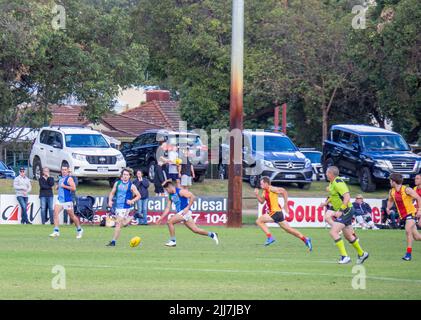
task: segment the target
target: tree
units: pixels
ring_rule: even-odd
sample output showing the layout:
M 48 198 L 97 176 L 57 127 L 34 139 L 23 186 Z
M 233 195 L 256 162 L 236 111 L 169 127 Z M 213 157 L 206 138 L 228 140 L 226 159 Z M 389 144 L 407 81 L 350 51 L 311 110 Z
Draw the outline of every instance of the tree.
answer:
M 374 106 L 378 115 L 373 111 L 372 113 L 381 125 L 386 120 L 391 120 L 395 130 L 403 134 L 409 142 L 416 142 L 420 139 L 421 127 L 421 111 L 420 107 L 421 97 L 421 54 L 419 49 L 421 42 L 421 7 L 417 0 L 390 0 L 388 1 L 378 1 L 378 5 L 369 11 L 369 18 L 366 30 L 354 31 L 351 38 L 349 53 L 356 67 L 354 78 L 358 85 L 358 92 L 365 100 L 370 101 L 369 105 Z
M 291 130 L 289 134 L 300 144 L 318 146 L 326 138 L 329 126 L 338 123 L 370 123 L 375 120 L 383 127 L 391 118 L 397 130 L 415 136 L 417 132 L 418 115 L 410 115 L 417 110 L 419 75 L 418 63 L 419 31 L 418 7 L 415 0 L 391 0 L 377 1 L 378 5 L 368 11 L 367 30 L 353 30 L 352 25 L 352 7 L 364 1 L 338 0 L 291 0 L 287 1 L 271 0 L 262 1 L 248 0 L 245 7 L 245 60 L 244 107 L 246 128 L 270 128 L 273 123 L 273 109 L 277 103 L 287 102 Z M 182 117 L 194 128 L 228 128 L 231 25 L 231 3 L 202 0 L 192 1 L 161 1 L 143 0 L 134 14 L 134 26 L 139 41 L 147 45 L 150 53 L 148 71 L 158 83 L 176 92 L 180 98 Z M 377 31 L 383 9 L 392 6 L 396 11 L 395 22 L 386 24 L 381 34 Z M 401 37 L 402 45 L 397 47 L 394 41 L 395 37 Z M 398 118 L 406 110 L 403 119 Z
M 5 0 L 0 0 L 0 30 L 1 36 L 0 69 L 0 103 L 3 111 L 0 126 L 6 128 L 24 126 L 37 126 L 48 121 L 50 114 L 48 105 L 60 102 L 72 97 L 85 104 L 81 115 L 94 122 L 98 121 L 103 114 L 112 110 L 119 90 L 128 86 L 141 84 L 144 80 L 145 67 L 148 59 L 147 48 L 141 44 L 133 41 L 133 33 L 130 28 L 130 9 L 136 2 L 120 0 L 117 7 L 101 6 L 109 1 L 99 1 L 65 0 L 61 2 L 65 9 L 66 24 L 64 29 L 55 30 L 51 23 L 56 14 L 52 10 L 55 4 L 53 0 L 35 1 L 18 0 L 11 3 Z M 27 112 L 37 117 L 28 117 Z M 31 108 L 22 108 L 24 104 Z M 0 134 L 0 143 L 4 140 Z

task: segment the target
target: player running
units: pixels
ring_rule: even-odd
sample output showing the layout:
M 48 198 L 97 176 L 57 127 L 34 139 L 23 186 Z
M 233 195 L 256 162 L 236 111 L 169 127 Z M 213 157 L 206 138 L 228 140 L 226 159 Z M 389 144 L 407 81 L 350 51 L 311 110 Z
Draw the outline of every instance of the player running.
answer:
M 59 215 L 63 210 L 66 210 L 76 227 L 77 231 L 76 239 L 82 238 L 83 232 L 78 218 L 74 212 L 74 206 L 72 196 L 72 192 L 76 192 L 76 187 L 74 179 L 69 175 L 69 165 L 62 165 L 61 170 L 61 176 L 58 183 L 57 187 L 58 193 L 58 201 L 54 207 L 54 228 L 53 233 L 48 236 L 55 238 L 60 237 L 59 226 Z
M 121 173 L 120 179 L 114 185 L 109 195 L 108 206 L 115 210 L 116 217 L 116 221 L 113 239 L 106 245 L 110 247 L 114 247 L 119 237 L 121 232 L 121 228 L 127 226 L 132 219 L 129 215 L 134 205 L 141 197 L 139 192 L 135 185 L 130 181 L 131 176 L 131 172 L 127 169 L 123 169 Z
M 344 236 L 350 243 L 358 253 L 357 264 L 362 264 L 370 255 L 362 249 L 359 243 L 359 239 L 355 234 L 352 225 L 352 220 L 354 213 L 354 209 L 352 204 L 349 190 L 347 185 L 339 176 L 339 169 L 333 165 L 327 169 L 326 174 L 327 177 L 330 182 L 329 187 L 330 197 L 329 195 L 330 202 L 335 213 L 334 215 L 335 219 L 332 223 L 330 231 L 330 235 L 334 241 L 340 252 L 341 257 L 338 263 L 341 264 L 346 264 L 351 262 L 351 258 L 349 257 L 345 248 L 344 242 L 340 235 L 341 230 Z
M 386 211 L 389 216 L 391 207 L 395 204 L 401 220 L 404 223 L 405 227 L 407 242 L 407 249 L 406 253 L 402 259 L 409 262 L 412 258 L 412 248 L 413 240 L 421 241 L 421 234 L 417 231 L 415 219 L 415 214 L 419 219 L 421 216 L 421 198 L 415 190 L 407 186 L 403 186 L 403 178 L 401 174 L 397 173 L 392 173 L 389 178 L 390 180 L 390 184 L 392 188 L 389 193 L 389 196 Z M 415 207 L 413 201 L 416 200 L 418 205 L 418 211 Z
M 415 185 L 414 189 L 419 196 L 421 197 L 421 174 L 417 174 L 415 178 Z M 418 210 L 418 205 L 417 208 Z
M 218 234 L 213 232 L 208 232 L 197 227 L 192 217 L 192 212 L 190 209 L 194 202 L 195 197 L 189 190 L 176 188 L 171 180 L 166 180 L 163 184 L 164 189 L 166 190 L 169 196 L 167 205 L 163 213 L 156 222 L 156 224 L 160 224 L 163 218 L 169 214 L 173 203 L 175 205 L 177 213 L 170 218 L 167 223 L 170 235 L 170 240 L 165 245 L 169 247 L 176 247 L 175 224 L 183 222 L 191 231 L 197 234 L 209 237 L 219 244 Z
M 302 240 L 311 252 L 312 250 L 312 243 L 310 238 L 304 236 L 297 230 L 289 226 L 288 222 L 285 221 L 285 217 L 281 207 L 280 206 L 278 201 L 279 195 L 283 195 L 285 206 L 285 211 L 288 215 L 289 212 L 287 202 L 288 204 L 288 192 L 283 188 L 278 188 L 271 186 L 271 182 L 269 177 L 262 177 L 260 181 L 260 185 L 263 190 L 263 196 L 259 196 L 259 190 L 255 188 L 255 195 L 259 202 L 262 204 L 266 203 L 268 209 L 268 213 L 264 213 L 256 220 L 256 224 L 263 230 L 267 237 L 265 244 L 267 246 L 275 242 L 275 239 L 270 232 L 266 224 L 274 222 L 279 224 L 281 228 L 290 234 Z

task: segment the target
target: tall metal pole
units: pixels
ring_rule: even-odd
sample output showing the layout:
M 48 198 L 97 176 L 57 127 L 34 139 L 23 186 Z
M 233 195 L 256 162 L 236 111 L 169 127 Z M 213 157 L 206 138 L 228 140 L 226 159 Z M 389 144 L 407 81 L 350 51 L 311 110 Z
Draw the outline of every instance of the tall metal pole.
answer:
M 230 103 L 230 126 L 231 132 L 236 131 L 243 130 L 243 72 L 244 50 L 244 0 L 233 0 L 232 27 L 232 44 L 231 67 L 231 80 Z M 241 153 L 242 148 L 235 148 L 234 143 L 234 139 L 231 137 L 230 150 L 229 179 L 228 194 L 228 216 L 227 227 L 242 227 L 242 160 L 242 155 L 238 155 L 234 156 L 235 149 Z M 236 141 L 235 143 L 242 143 L 242 138 L 241 141 Z
M 279 132 L 279 118 L 280 108 L 278 104 L 277 104 L 274 110 L 274 132 Z
M 282 106 L 282 132 L 285 134 L 287 134 L 287 105 L 285 102 Z

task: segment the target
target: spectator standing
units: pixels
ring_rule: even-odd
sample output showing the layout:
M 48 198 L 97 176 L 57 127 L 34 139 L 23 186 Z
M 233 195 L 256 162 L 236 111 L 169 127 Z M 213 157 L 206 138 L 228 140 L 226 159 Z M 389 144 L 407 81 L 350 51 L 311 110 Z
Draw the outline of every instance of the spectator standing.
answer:
M 27 210 L 28 200 L 28 196 L 32 188 L 30 180 L 26 175 L 25 168 L 21 167 L 19 171 L 19 175 L 14 179 L 13 186 L 15 190 L 16 194 L 17 200 L 21 208 L 22 213 L 21 220 L 21 224 L 32 224 L 28 219 Z
M 136 218 L 138 222 L 139 225 L 148 225 L 147 220 L 147 204 L 149 196 L 149 194 L 148 189 L 150 184 L 148 179 L 145 177 L 143 177 L 143 174 L 141 170 L 137 170 L 135 179 L 133 182 L 139 192 L 141 197 L 140 198 L 136 203 L 137 207 Z
M 168 180 L 167 179 L 167 176 L 165 171 L 163 168 L 163 163 L 160 159 L 155 167 L 154 176 L 153 182 L 155 187 L 155 192 L 156 196 L 165 196 L 165 191 L 162 185 L 164 181 Z
M 372 213 L 372 209 L 368 203 L 364 202 L 364 197 L 360 194 L 358 194 L 355 199 L 355 201 L 353 205 L 355 212 L 354 216 L 355 216 L 356 221 L 363 229 L 367 229 L 367 228 L 375 230 L 379 229 L 374 223 L 372 220 L 371 213 Z
M 178 156 L 177 147 L 175 146 L 171 146 L 169 151 L 168 152 L 168 158 L 167 162 L 168 166 L 168 178 L 172 180 L 172 182 L 175 182 L 178 188 L 180 185 L 180 181 L 178 168 L 177 161 Z
M 39 188 L 40 186 L 39 196 L 41 204 L 41 216 L 42 224 L 45 224 L 49 219 L 50 224 L 54 224 L 54 200 L 53 189 L 55 182 L 53 177 L 50 177 L 50 173 L 49 168 L 43 168 L 42 175 L 39 179 Z M 46 213 L 48 209 L 48 214 Z
M 181 179 L 181 185 L 182 189 L 187 189 L 192 185 L 192 181 L 195 177 L 195 173 L 194 168 L 190 160 L 189 155 L 189 151 L 188 148 L 186 152 L 184 152 L 185 157 L 185 161 L 179 166 L 179 176 Z

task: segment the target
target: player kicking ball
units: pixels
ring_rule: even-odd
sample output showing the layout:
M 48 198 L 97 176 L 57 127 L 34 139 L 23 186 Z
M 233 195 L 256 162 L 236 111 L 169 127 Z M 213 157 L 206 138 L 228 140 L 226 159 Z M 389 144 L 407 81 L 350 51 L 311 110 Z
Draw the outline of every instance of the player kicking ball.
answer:
M 260 185 L 263 190 L 263 196 L 259 196 L 259 190 L 255 188 L 255 195 L 259 202 L 262 204 L 266 203 L 268 209 L 268 213 L 264 213 L 256 220 L 256 224 L 263 230 L 267 237 L 265 244 L 267 246 L 275 242 L 275 240 L 266 224 L 274 222 L 279 224 L 281 228 L 290 234 L 302 240 L 309 250 L 312 251 L 312 243 L 310 238 L 304 236 L 297 230 L 291 227 L 285 219 L 284 214 L 278 200 L 280 194 L 283 196 L 285 205 L 285 211 L 288 215 L 289 211 L 287 206 L 288 200 L 288 192 L 283 188 L 278 188 L 271 186 L 271 182 L 269 177 L 262 177 L 260 181 Z
M 167 180 L 162 184 L 169 196 L 167 205 L 163 213 L 155 223 L 159 225 L 163 219 L 169 214 L 173 203 L 175 205 L 177 213 L 170 218 L 167 223 L 170 235 L 170 240 L 165 245 L 169 247 L 176 247 L 175 226 L 176 224 L 184 222 L 185 226 L 195 233 L 200 235 L 207 236 L 214 240 L 219 245 L 219 241 L 217 233 L 206 231 L 197 227 L 192 217 L 192 212 L 190 209 L 194 202 L 195 196 L 191 192 L 186 189 L 180 189 L 175 187 L 171 180 Z
M 358 253 L 357 264 L 362 264 L 370 255 L 362 249 L 359 243 L 359 239 L 355 234 L 352 225 L 352 219 L 355 212 L 352 204 L 349 190 L 347 185 L 339 176 L 339 169 L 333 165 L 327 169 L 326 174 L 327 177 L 330 182 L 329 187 L 330 196 L 329 197 L 331 206 L 335 212 L 334 217 L 337 218 L 332 221 L 330 232 L 330 235 L 334 241 L 340 252 L 341 256 L 338 262 L 340 264 L 346 264 L 351 262 L 351 258 L 349 257 L 345 248 L 344 242 L 340 235 L 341 230 L 344 236 Z
M 76 192 L 76 186 L 73 178 L 69 174 L 69 168 L 66 164 L 61 167 L 61 178 L 60 178 L 57 186 L 58 194 L 58 203 L 55 204 L 54 209 L 54 228 L 53 233 L 48 236 L 53 238 L 57 238 L 60 236 L 59 225 L 59 215 L 63 210 L 66 210 L 77 229 L 77 233 L 76 238 L 78 239 L 82 238 L 83 232 L 78 218 L 74 212 L 74 206 L 72 196 L 72 192 Z
M 401 220 L 404 223 L 405 227 L 407 242 L 407 249 L 406 253 L 402 259 L 409 262 L 412 258 L 412 246 L 414 240 L 421 241 L 421 234 L 417 231 L 415 217 L 421 218 L 421 198 L 414 189 L 403 185 L 403 178 L 401 174 L 397 173 L 392 173 L 389 178 L 392 190 L 390 191 L 386 211 L 389 216 L 391 207 L 395 203 Z M 414 204 L 414 200 L 418 203 L 418 208 L 417 210 Z
M 119 237 L 121 232 L 121 228 L 127 226 L 132 219 L 129 215 L 134 205 L 141 197 L 139 192 L 135 185 L 130 181 L 131 176 L 131 172 L 127 169 L 123 169 L 121 174 L 121 178 L 114 185 L 109 195 L 108 206 L 115 209 L 116 219 L 114 234 L 113 239 L 106 245 L 109 247 L 114 247 Z M 114 201 L 114 196 L 115 198 L 115 204 Z

